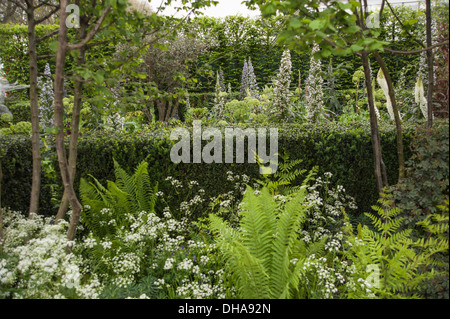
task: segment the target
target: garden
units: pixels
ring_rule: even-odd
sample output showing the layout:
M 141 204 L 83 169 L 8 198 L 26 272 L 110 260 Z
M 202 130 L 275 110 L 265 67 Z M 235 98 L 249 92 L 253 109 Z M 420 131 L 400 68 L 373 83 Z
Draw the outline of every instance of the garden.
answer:
M 261 11 L 257 19 L 238 15 L 217 18 L 201 14 L 201 10 L 219 3 L 213 0 L 174 1 L 126 0 L 12 0 L 0 3 L 0 299 L 449 299 L 449 68 L 448 1 L 438 0 L 398 4 L 380 0 L 380 6 L 369 6 L 366 0 L 345 1 L 313 0 L 283 1 L 249 0 L 241 1 L 249 8 Z M 181 15 L 162 13 L 170 6 Z

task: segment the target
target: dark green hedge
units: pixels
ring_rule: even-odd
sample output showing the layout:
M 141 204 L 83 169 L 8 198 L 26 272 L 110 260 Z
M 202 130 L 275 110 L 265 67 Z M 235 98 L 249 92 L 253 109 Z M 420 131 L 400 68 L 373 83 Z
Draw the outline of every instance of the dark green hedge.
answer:
M 86 177 L 89 173 L 104 184 L 109 180 L 114 180 L 113 165 L 113 157 L 130 173 L 144 159 L 148 161 L 150 174 L 154 180 L 160 182 L 160 189 L 165 192 L 170 192 L 165 178 L 170 175 L 184 182 L 195 180 L 205 189 L 207 195 L 214 196 L 232 190 L 234 183 L 227 181 L 227 171 L 260 178 L 259 170 L 256 164 L 173 164 L 170 159 L 170 149 L 174 142 L 169 140 L 170 129 L 162 129 L 133 135 L 124 133 L 98 132 L 81 136 L 79 143 L 79 159 L 77 167 L 76 184 L 77 189 L 81 176 Z M 307 170 L 318 164 L 321 173 L 328 171 L 333 174 L 333 182 L 344 186 L 348 194 L 355 197 L 360 212 L 367 211 L 376 203 L 377 197 L 373 168 L 372 150 L 369 124 L 354 124 L 345 126 L 336 124 L 318 125 L 292 125 L 279 128 L 279 153 L 288 152 L 291 159 L 301 158 Z M 0 136 L 0 157 L 4 176 L 2 186 L 2 205 L 17 210 L 26 211 L 29 204 L 29 194 L 31 186 L 31 143 L 29 138 L 13 136 Z M 389 182 L 394 185 L 398 179 L 395 131 L 394 125 L 380 125 L 384 161 L 387 167 Z M 55 213 L 51 203 L 50 185 L 56 183 L 44 176 L 41 200 L 41 213 L 48 215 Z M 403 127 L 406 159 L 411 155 L 409 146 L 415 129 Z M 57 168 L 56 158 L 54 164 Z

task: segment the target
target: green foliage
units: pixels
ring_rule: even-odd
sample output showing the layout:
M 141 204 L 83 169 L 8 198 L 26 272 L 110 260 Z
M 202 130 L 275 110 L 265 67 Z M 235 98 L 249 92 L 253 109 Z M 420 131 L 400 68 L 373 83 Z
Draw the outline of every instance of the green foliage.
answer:
M 417 292 L 424 281 L 432 278 L 437 274 L 434 269 L 438 262 L 434 257 L 439 253 L 448 251 L 449 245 L 447 236 L 445 235 L 448 230 L 448 212 L 431 216 L 419 224 L 427 230 L 429 236 L 415 240 L 411 239 L 412 228 L 404 228 L 404 218 L 400 215 L 401 209 L 394 207 L 389 195 L 386 195 L 378 201 L 379 205 L 374 205 L 373 209 L 377 214 L 365 213 L 371 219 L 373 230 L 367 226 L 358 225 L 358 234 L 353 239 L 349 257 L 354 263 L 359 272 L 366 272 L 367 266 L 375 266 L 379 271 L 379 277 L 374 278 L 372 290 L 379 298 L 418 297 Z M 358 244 L 358 240 L 363 241 Z
M 9 113 L 5 113 L 0 116 L 0 127 L 9 126 L 11 121 L 12 121 L 13 117 Z
M 148 162 L 148 171 L 154 182 L 158 181 L 160 190 L 165 193 L 170 191 L 161 183 L 169 175 L 185 183 L 196 179 L 204 188 L 207 196 L 214 197 L 232 190 L 234 185 L 227 181 L 227 170 L 240 175 L 246 174 L 252 179 L 261 179 L 258 164 L 238 163 L 201 165 L 172 163 L 170 159 L 170 150 L 174 143 L 169 139 L 171 127 L 160 122 L 134 134 L 116 131 L 106 131 L 86 132 L 80 135 L 78 150 L 77 173 L 75 177 L 75 189 L 79 189 L 80 178 L 87 178 L 89 174 L 96 177 L 103 186 L 110 180 L 114 180 L 114 159 L 129 173 L 144 160 Z M 311 170 L 314 166 L 319 166 L 318 175 L 328 172 L 333 172 L 333 185 L 343 185 L 349 195 L 355 198 L 356 204 L 361 211 L 368 210 L 377 199 L 376 183 L 373 174 L 373 164 L 369 125 L 358 123 L 344 124 L 333 123 L 318 125 L 285 125 L 279 127 L 279 154 L 290 154 L 290 160 L 302 159 L 302 169 Z M 3 173 L 2 202 L 6 207 L 25 212 L 29 204 L 28 200 L 31 181 L 31 139 L 27 137 L 9 136 L 0 135 L 0 147 L 5 153 L 1 152 Z M 395 130 L 394 126 L 379 124 L 383 148 L 383 158 L 387 167 L 388 179 L 392 183 L 398 179 L 396 153 Z M 42 185 L 42 198 L 40 206 L 44 215 L 55 215 L 48 193 L 48 179 L 44 178 Z M 409 144 L 413 132 L 406 124 L 403 130 L 405 145 Z M 410 154 L 409 150 L 405 148 L 405 157 L 409 158 Z M 58 167 L 56 158 L 52 158 L 54 167 Z
M 5 102 L 7 105 L 13 116 L 13 122 L 18 123 L 16 122 L 25 121 L 30 121 L 31 119 L 30 108 L 30 104 L 29 100 L 23 101 L 25 100 L 15 99 L 17 100 L 10 101 L 6 100 Z
M 32 131 L 32 126 L 31 122 L 27 122 L 23 121 L 15 124 L 11 124 L 9 127 L 0 129 L 0 134 L 7 135 L 17 134 L 24 135 L 31 135 Z
M 187 124 L 191 124 L 194 120 L 204 120 L 206 117 L 208 113 L 208 108 L 204 107 L 202 108 L 189 108 L 186 113 L 185 116 L 185 121 Z
M 91 176 L 94 182 L 88 182 L 82 177 L 80 184 L 80 195 L 81 201 L 84 206 L 82 213 L 83 224 L 96 236 L 100 238 L 109 235 L 113 235 L 122 227 L 127 226 L 128 215 L 136 215 L 140 212 L 144 211 L 148 213 L 154 212 L 156 201 L 157 184 L 152 187 L 149 175 L 147 169 L 148 163 L 142 162 L 131 176 L 114 161 L 115 182 L 109 181 L 106 188 L 101 185 L 98 180 Z M 114 219 L 118 222 L 114 224 L 109 223 L 109 219 Z
M 297 167 L 302 163 L 302 159 L 289 160 L 289 154 L 284 155 L 280 156 L 282 160 L 278 162 L 278 169 L 276 173 L 268 175 L 263 175 L 263 180 L 257 180 L 258 183 L 265 186 L 269 191 L 273 195 L 279 194 L 286 195 L 290 195 L 300 190 L 301 185 L 295 185 L 298 177 L 303 175 L 308 170 Z M 310 179 L 314 175 L 318 168 L 314 167 L 310 172 L 304 183 Z
M 250 97 L 246 97 L 244 101 L 233 100 L 227 103 L 226 102 L 225 108 L 228 115 L 228 118 L 235 123 L 244 122 L 248 121 L 250 118 L 250 116 L 252 108 L 252 104 L 253 104 L 255 99 L 254 99 Z M 258 103 L 257 99 L 255 103 Z
M 88 126 L 88 123 L 90 127 L 93 127 L 92 122 L 93 122 L 92 117 L 91 107 L 90 107 L 89 103 L 85 102 L 81 104 L 80 115 L 80 122 L 79 126 L 81 130 L 86 126 Z M 64 109 L 64 111 L 66 116 L 65 127 L 69 128 L 70 126 L 71 128 L 71 120 L 73 112 L 74 102 L 74 97 L 72 96 L 68 96 L 63 99 Z
M 413 152 L 411 157 L 406 163 L 406 170 L 405 177 L 397 184 L 390 187 L 396 205 L 403 210 L 406 224 L 411 228 L 417 222 L 422 220 L 431 214 L 437 213 L 439 211 L 437 207 L 449 199 L 449 135 L 448 126 L 442 123 L 435 122 L 434 127 L 429 129 L 418 127 L 411 144 L 411 147 Z
M 227 261 L 227 269 L 232 275 L 232 280 L 240 298 L 252 299 L 265 298 L 285 298 L 300 297 L 298 287 L 301 275 L 300 270 L 308 255 L 323 249 L 324 241 L 309 248 L 299 238 L 298 233 L 304 220 L 307 207 L 305 200 L 306 191 L 303 187 L 286 205 L 279 205 L 272 196 L 267 188 L 263 188 L 259 195 L 255 195 L 252 188 L 248 187 L 242 202 L 241 220 L 239 224 L 239 229 L 231 229 L 225 222 L 215 215 L 210 215 L 211 230 L 217 235 L 217 245 Z

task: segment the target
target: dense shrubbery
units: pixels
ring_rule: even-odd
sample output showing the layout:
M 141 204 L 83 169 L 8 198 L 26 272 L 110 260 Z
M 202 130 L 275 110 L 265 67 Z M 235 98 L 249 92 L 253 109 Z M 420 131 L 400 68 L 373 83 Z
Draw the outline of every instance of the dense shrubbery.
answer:
M 82 231 L 74 242 L 68 242 L 64 233 L 66 222 L 53 225 L 50 218 L 25 219 L 21 214 L 6 210 L 4 216 L 5 233 L 3 245 L 0 249 L 0 286 L 3 298 L 233 298 L 291 297 L 302 298 L 395 298 L 414 297 L 421 291 L 423 280 L 435 278 L 435 273 L 423 268 L 436 254 L 448 251 L 448 209 L 431 216 L 433 220 L 421 224 L 432 235 L 424 239 L 414 240 L 410 237 L 411 229 L 401 230 L 402 217 L 398 216 L 400 210 L 392 208 L 389 201 L 380 201 L 380 207 L 374 207 L 376 214 L 368 214 L 376 230 L 360 225 L 356 236 L 345 213 L 354 207 L 353 199 L 347 196 L 342 186 L 329 187 L 330 172 L 318 177 L 313 169 L 308 175 L 303 171 L 301 187 L 278 193 L 286 183 L 270 184 L 256 183 L 251 188 L 249 177 L 228 172 L 227 176 L 243 199 L 224 193 L 221 199 L 207 197 L 201 185 L 195 179 L 186 184 L 170 176 L 166 179 L 171 185 L 174 193 L 183 188 L 192 190 L 178 206 L 150 180 L 146 162 L 142 162 L 131 175 L 115 164 L 115 182 L 108 182 L 108 189 L 93 179 L 82 185 L 83 202 Z M 209 218 L 194 219 L 199 210 L 210 214 Z M 291 168 L 283 173 L 286 178 L 295 165 L 285 165 Z M 137 185 L 147 185 L 148 194 Z M 67 245 L 72 246 L 72 253 L 66 254 Z M 205 212 L 201 202 L 209 203 Z M 386 266 L 393 267 L 394 274 Z
M 68 50 L 64 73 L 64 97 L 55 94 L 52 58 L 56 25 L 38 26 L 35 35 L 43 40 L 39 45 L 37 101 L 28 96 L 34 89 L 0 95 L 0 143 L 0 298 L 417 298 L 448 298 L 449 135 L 446 103 L 433 104 L 433 129 L 422 128 L 427 118 L 427 79 L 425 55 L 395 55 L 380 51 L 388 68 L 383 75 L 372 54 L 389 43 L 390 49 L 413 50 L 424 37 L 423 11 L 400 7 L 394 9 L 405 25 L 393 23 L 392 11 L 384 10 L 379 28 L 368 27 L 362 39 L 350 13 L 358 3 L 331 2 L 328 11 L 315 11 L 315 2 L 303 2 L 317 20 L 297 19 L 297 8 L 293 16 L 253 19 L 238 17 L 179 20 L 149 12 L 125 11 L 126 1 L 121 1 L 108 12 L 107 21 L 120 17 L 120 23 L 109 23 L 98 29 L 93 42 L 79 50 Z M 26 26 L 0 25 L 0 76 L 25 84 L 30 79 Z M 443 103 L 448 96 L 448 49 L 436 48 L 436 97 Z M 400 118 L 406 170 L 398 156 L 400 124 L 394 125 L 393 103 L 387 92 L 388 70 L 392 77 Z M 263 3 L 263 16 L 274 13 L 273 8 L 288 12 L 302 2 L 256 1 L 246 2 Z M 38 188 L 31 189 L 32 169 L 39 168 L 38 159 L 42 166 L 40 189 L 38 214 L 26 213 L 34 206 Z M 36 102 L 39 125 L 32 133 L 30 106 Z M 193 161 L 177 163 L 174 143 Z M 445 41 L 448 27 L 433 31 L 433 41 Z M 439 26 L 449 18 L 440 15 L 446 5 L 432 9 Z M 227 134 L 233 128 L 235 136 L 231 164 Z M 374 111 L 369 117 L 368 87 L 372 81 Z M 336 47 L 321 38 L 328 35 L 331 42 L 337 39 L 331 29 L 340 29 Z M 61 144 L 55 147 L 55 136 L 66 139 L 66 155 Z M 68 30 L 69 42 L 77 41 L 77 29 Z M 182 3 L 195 7 L 207 5 L 209 0 Z M 363 53 L 364 68 L 356 52 L 371 52 L 367 61 Z M 266 132 L 266 150 L 260 148 L 262 130 Z M 86 16 L 101 12 L 97 7 L 85 10 Z M 288 48 L 273 41 L 277 36 L 288 43 Z M 238 131 L 247 136 L 238 148 Z M 179 144 L 170 137 L 185 133 Z M 73 188 L 75 192 L 66 206 L 65 199 Z M 191 143 L 187 155 L 185 141 Z M 69 182 L 62 186 L 61 177 Z
M 154 181 L 162 181 L 169 175 L 185 181 L 195 178 L 204 186 L 210 196 L 215 196 L 227 189 L 231 189 L 233 184 L 226 181 L 226 172 L 231 169 L 254 178 L 260 178 L 257 164 L 212 164 L 204 165 L 172 163 L 170 157 L 170 147 L 175 142 L 169 141 L 170 127 L 161 122 L 163 128 L 159 129 L 146 128 L 136 133 L 101 131 L 86 133 L 80 137 L 79 148 L 79 157 L 76 181 L 77 186 L 81 177 L 85 177 L 89 174 L 97 176 L 102 184 L 113 178 L 113 158 L 129 173 L 143 160 L 148 161 L 150 173 Z M 351 125 L 329 124 L 327 125 L 287 125 L 279 127 L 279 154 L 288 153 L 291 159 L 302 159 L 304 169 L 310 169 L 315 166 L 319 166 L 320 172 L 332 171 L 334 175 L 333 183 L 343 185 L 356 200 L 361 211 L 368 210 L 377 198 L 373 174 L 369 125 Z M 31 180 L 31 143 L 28 137 L 2 136 L 0 140 L 4 154 L 2 158 L 4 192 L 2 198 L 3 205 L 17 210 L 26 211 L 29 187 Z M 388 125 L 381 130 L 384 159 L 388 169 L 390 183 L 395 184 L 398 177 L 396 167 L 395 129 Z M 51 181 L 44 177 L 43 188 L 42 210 L 48 215 L 55 214 L 50 200 L 56 194 L 49 194 L 50 184 L 60 184 L 59 180 Z M 413 128 L 404 129 L 405 145 L 409 145 Z M 56 170 L 57 169 L 56 158 L 50 158 Z

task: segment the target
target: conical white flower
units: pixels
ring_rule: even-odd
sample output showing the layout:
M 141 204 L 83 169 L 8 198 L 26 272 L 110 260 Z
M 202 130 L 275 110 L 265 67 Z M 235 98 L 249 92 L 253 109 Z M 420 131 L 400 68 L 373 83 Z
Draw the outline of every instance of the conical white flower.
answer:
M 376 108 L 375 92 L 375 81 L 372 81 L 372 90 L 373 100 L 374 108 L 376 115 L 378 119 L 381 119 L 381 116 L 379 111 L 377 107 Z
M 389 90 L 387 82 L 381 68 L 380 68 L 377 75 L 377 81 L 383 92 L 386 98 L 386 103 L 387 109 L 391 119 L 394 120 L 395 118 L 391 100 L 389 94 Z
M 280 68 L 275 82 L 274 89 L 274 106 L 277 112 L 282 118 L 286 115 L 289 103 L 289 90 L 291 81 L 292 67 L 290 51 L 289 50 L 285 50 L 282 55 Z
M 319 51 L 319 44 L 314 44 L 311 54 L 309 74 L 305 84 L 306 96 L 306 102 L 307 114 L 308 120 L 312 121 L 316 121 L 322 113 L 324 108 L 324 95 L 322 87 L 323 81 L 321 74 L 321 60 L 317 60 L 314 58 L 314 54 Z
M 427 100 L 425 97 L 424 91 L 424 87 L 421 74 L 420 73 L 416 82 L 414 91 L 415 101 L 419 106 L 421 110 L 424 117 L 428 120 L 428 109 Z
M 216 81 L 215 95 L 214 104 L 214 109 L 215 115 L 217 119 L 222 119 L 224 112 L 225 98 L 226 94 L 222 89 L 221 81 L 221 77 L 219 72 L 217 72 Z
M 241 94 L 241 98 L 245 98 L 247 96 L 247 92 L 249 84 L 248 64 L 248 63 L 245 60 L 242 73 L 241 84 L 240 92 Z

